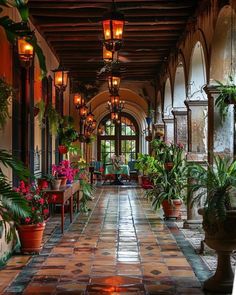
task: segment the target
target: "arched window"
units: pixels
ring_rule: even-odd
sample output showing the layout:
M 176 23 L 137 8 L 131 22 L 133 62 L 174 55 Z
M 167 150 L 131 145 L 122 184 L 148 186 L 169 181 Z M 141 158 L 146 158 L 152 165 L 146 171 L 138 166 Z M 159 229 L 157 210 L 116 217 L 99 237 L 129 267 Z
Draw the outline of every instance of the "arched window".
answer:
M 129 114 L 125 113 L 121 113 L 120 122 L 119 124 L 114 124 L 110 118 L 110 115 L 106 115 L 101 121 L 97 129 L 100 130 L 100 134 L 98 136 L 98 153 L 97 158 L 104 163 L 110 163 L 112 155 L 124 155 L 126 164 L 130 161 L 134 161 L 136 159 L 139 148 L 138 144 L 139 138 L 139 132 L 137 123 L 133 117 Z

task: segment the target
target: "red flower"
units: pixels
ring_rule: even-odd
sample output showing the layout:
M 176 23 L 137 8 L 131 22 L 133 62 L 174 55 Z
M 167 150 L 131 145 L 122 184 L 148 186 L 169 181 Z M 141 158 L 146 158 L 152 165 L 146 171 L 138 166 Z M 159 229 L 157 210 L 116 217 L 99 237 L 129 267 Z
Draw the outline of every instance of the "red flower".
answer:
M 42 206 L 44 203 L 44 199 L 42 198 L 41 199 L 40 197 L 39 202 Z
M 30 223 L 31 219 L 32 218 L 29 217 L 25 218 L 25 223 Z

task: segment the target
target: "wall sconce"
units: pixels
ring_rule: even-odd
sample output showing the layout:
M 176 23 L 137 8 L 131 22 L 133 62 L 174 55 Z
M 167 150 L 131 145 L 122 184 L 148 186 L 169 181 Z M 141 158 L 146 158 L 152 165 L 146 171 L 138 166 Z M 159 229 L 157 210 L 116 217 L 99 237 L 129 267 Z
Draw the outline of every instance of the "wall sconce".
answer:
M 120 74 L 116 73 L 116 74 L 111 73 L 108 77 L 108 86 L 110 93 L 114 95 L 118 93 L 120 85 L 121 77 L 120 79 Z
M 103 24 L 103 28 L 104 42 L 106 49 L 113 52 L 120 50 L 122 43 L 123 33 L 125 20 L 124 19 L 124 15 L 120 12 L 117 10 L 115 5 L 114 0 L 113 1 L 111 11 L 104 15 L 102 23 Z
M 54 85 L 59 91 L 60 92 L 64 92 L 66 89 L 68 82 L 68 71 L 66 71 L 60 66 L 59 65 L 58 69 L 53 70 L 54 74 Z
M 26 68 L 31 66 L 34 54 L 34 50 L 33 46 L 26 40 L 30 38 L 29 36 L 22 36 L 17 38 L 17 46 L 19 59 L 22 65 L 22 66 L 26 67 Z

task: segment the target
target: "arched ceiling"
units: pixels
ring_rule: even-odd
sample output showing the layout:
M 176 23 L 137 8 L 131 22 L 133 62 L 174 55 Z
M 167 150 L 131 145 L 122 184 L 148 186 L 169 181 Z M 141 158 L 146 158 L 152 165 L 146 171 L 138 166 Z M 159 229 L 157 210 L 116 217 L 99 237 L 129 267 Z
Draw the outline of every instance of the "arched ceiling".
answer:
M 177 42 L 182 35 L 187 24 L 196 13 L 197 8 L 201 1 L 193 0 L 138 0 L 134 1 L 130 0 L 115 0 L 117 7 L 125 16 L 126 22 L 124 34 L 124 43 L 120 53 L 120 60 L 124 68 L 123 79 L 132 80 L 149 80 L 155 78 L 163 64 L 166 61 L 171 50 L 175 49 Z M 30 0 L 29 4 L 31 20 L 47 41 L 61 62 L 71 73 L 75 77 L 79 80 L 95 80 L 97 77 L 97 72 L 103 67 L 102 54 L 102 28 L 101 21 L 103 16 L 110 8 L 112 0 L 93 0 L 89 1 L 85 0 L 78 1 L 74 0 Z

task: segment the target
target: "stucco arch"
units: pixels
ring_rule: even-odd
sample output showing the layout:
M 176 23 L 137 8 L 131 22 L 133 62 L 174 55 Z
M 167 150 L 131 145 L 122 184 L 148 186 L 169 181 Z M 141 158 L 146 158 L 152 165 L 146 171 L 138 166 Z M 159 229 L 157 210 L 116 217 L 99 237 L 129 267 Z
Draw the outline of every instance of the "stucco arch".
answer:
M 203 47 L 200 41 L 197 41 L 194 47 L 193 47 L 190 64 L 189 78 L 188 85 L 188 99 L 193 100 L 202 100 L 206 99 L 206 94 L 203 90 L 203 86 L 207 83 L 206 70 L 206 65 L 204 52 Z
M 173 105 L 174 108 L 185 108 L 185 106 L 184 102 L 186 98 L 186 89 L 185 70 L 185 65 L 184 60 L 182 55 L 180 54 L 178 58 L 178 64 L 176 68 L 174 83 Z
M 225 5 L 221 10 L 218 16 L 217 20 L 213 39 L 212 46 L 210 65 L 210 76 L 211 84 L 215 84 L 215 80 L 218 80 L 227 84 L 229 75 L 231 74 L 235 75 L 236 57 L 236 53 L 235 42 L 236 36 L 233 41 L 231 37 L 236 35 L 235 16 L 235 12 L 230 5 Z M 232 62 L 232 68 L 234 71 L 232 74 L 230 70 L 231 68 L 231 60 Z M 235 19 L 233 20 L 234 25 L 231 25 L 231 18 Z M 231 39 L 233 42 L 231 45 Z M 230 49 L 232 44 L 232 50 Z
M 171 111 L 173 106 L 172 105 L 172 93 L 170 81 L 169 77 L 166 81 L 165 85 L 164 96 L 163 111 L 164 117 L 172 117 L 172 115 Z

